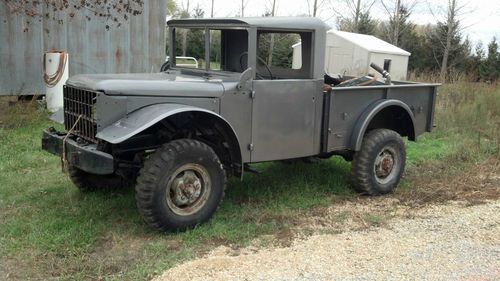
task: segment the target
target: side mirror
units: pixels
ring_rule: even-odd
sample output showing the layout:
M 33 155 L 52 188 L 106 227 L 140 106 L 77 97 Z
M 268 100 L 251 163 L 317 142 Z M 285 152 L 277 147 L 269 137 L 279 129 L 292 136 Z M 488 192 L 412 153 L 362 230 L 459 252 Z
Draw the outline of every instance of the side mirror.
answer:
M 247 82 L 253 78 L 253 72 L 252 68 L 248 68 L 242 73 L 241 73 L 237 87 L 238 90 L 242 90 L 245 86 Z

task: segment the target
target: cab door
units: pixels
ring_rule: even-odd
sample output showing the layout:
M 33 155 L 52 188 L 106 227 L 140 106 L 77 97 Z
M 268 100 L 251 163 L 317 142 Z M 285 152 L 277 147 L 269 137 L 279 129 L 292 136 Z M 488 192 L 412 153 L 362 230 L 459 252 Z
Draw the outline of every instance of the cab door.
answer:
M 253 85 L 254 92 L 252 106 L 252 142 L 250 146 L 252 162 L 286 159 L 315 155 L 314 142 L 315 126 L 321 126 L 315 122 L 317 94 L 321 93 L 322 81 L 310 79 L 284 79 L 282 80 L 254 80 Z
M 316 155 L 319 151 L 319 134 L 317 129 L 321 126 L 318 115 L 321 109 L 322 79 L 315 79 L 313 73 L 313 52 L 314 30 L 263 30 L 257 29 L 255 33 L 255 50 L 250 45 L 248 64 L 253 66 L 256 72 L 253 82 L 252 117 L 252 132 L 250 148 L 252 162 L 288 159 Z

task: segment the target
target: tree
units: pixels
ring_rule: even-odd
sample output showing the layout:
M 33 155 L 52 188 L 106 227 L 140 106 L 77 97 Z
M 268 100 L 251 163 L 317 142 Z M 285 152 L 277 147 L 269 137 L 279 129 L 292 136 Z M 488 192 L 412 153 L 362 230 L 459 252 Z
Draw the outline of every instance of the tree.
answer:
M 241 17 L 244 17 L 244 11 L 247 4 L 247 0 L 241 0 Z
M 375 35 L 377 27 L 377 22 L 372 19 L 368 11 L 365 13 L 360 13 L 356 23 L 351 19 L 344 19 L 339 21 L 337 25 L 339 30 L 344 31 L 358 33 L 362 34 Z
M 199 60 L 205 60 L 205 36 L 207 36 L 202 29 L 178 28 L 176 30 L 176 52 L 177 56 L 187 56 L 194 57 Z M 190 6 L 190 2 L 189 0 L 182 4 L 182 9 L 180 13 L 180 18 L 203 18 L 205 14 L 204 10 L 200 7 L 199 3 L 191 12 Z
M 270 39 L 269 47 L 269 51 L 267 63 L 270 65 L 272 65 L 273 56 L 275 37 L 274 39 L 274 34 L 271 34 Z M 271 2 L 271 9 L 269 15 L 270 16 L 274 17 L 276 15 L 277 5 L 277 0 L 270 0 Z
M 359 17 L 357 28 L 357 32 L 361 34 L 367 34 L 371 35 L 375 34 L 375 31 L 377 24 L 371 17 L 368 11 L 365 13 L 361 13 Z
M 275 36 L 275 44 L 273 50 L 273 58 L 272 63 L 268 63 L 269 66 L 275 66 L 289 69 L 292 67 L 293 55 L 293 50 L 292 46 L 298 42 L 300 42 L 300 35 L 293 33 L 269 33 L 265 34 L 261 34 L 259 38 L 258 53 L 259 58 L 269 58 L 269 48 L 271 40 L 271 36 Z
M 462 36 L 460 32 L 450 33 L 450 29 L 455 29 L 454 24 L 450 27 L 443 23 L 439 22 L 436 26 L 435 25 L 429 34 L 431 43 L 429 47 L 434 57 L 437 68 L 436 70 L 440 72 L 439 78 L 442 82 L 446 82 L 450 70 L 455 70 L 461 67 L 465 57 L 471 56 L 471 49 L 470 42 L 462 39 Z
M 187 50 L 187 45 L 188 29 L 183 29 L 182 36 L 182 40 L 180 45 L 181 47 L 181 52 L 182 56 L 186 56 Z M 187 0 L 185 7 L 183 4 L 183 8 L 180 13 L 180 18 L 189 18 L 190 16 L 190 10 L 189 8 L 190 4 L 190 0 Z M 179 44 L 176 45 L 179 46 Z M 178 53 L 180 52 L 175 52 Z
M 465 71 L 472 82 L 479 82 L 481 79 L 480 71 L 480 67 L 484 58 L 485 58 L 485 54 L 483 49 L 483 45 L 480 41 L 476 46 L 475 48 L 475 52 L 464 59 L 465 67 Z
M 389 20 L 384 26 L 385 39 L 393 45 L 400 46 L 400 40 L 403 35 L 411 26 L 409 22 L 409 18 L 412 10 L 418 2 L 416 0 L 407 2 L 403 0 L 381 0 L 381 3 L 385 10 L 389 18 Z
M 105 20 L 106 24 L 106 29 L 110 29 L 110 24 L 121 26 L 122 22 L 128 20 L 130 15 L 134 16 L 142 14 L 144 2 L 143 0 L 117 1 L 89 0 L 74 1 L 68 0 L 5 0 L 0 0 L 8 8 L 10 13 L 18 14 L 30 18 L 34 18 L 40 20 L 44 18 L 54 20 L 61 24 L 66 20 L 66 15 L 72 18 L 79 12 L 84 12 L 86 19 L 90 21 L 94 16 Z M 30 23 L 28 19 L 26 23 L 28 27 Z
M 312 16 L 315 17 L 316 17 L 318 8 L 318 0 L 314 0 L 313 7 L 313 12 Z
M 197 5 L 194 9 L 192 15 L 193 18 L 203 18 L 205 14 L 205 11 L 201 8 L 199 4 L 197 4 Z
M 167 3 L 167 16 L 174 17 L 179 12 L 178 7 L 175 1 L 173 0 L 169 0 L 165 3 Z
M 410 52 L 408 70 L 418 73 L 429 72 L 434 72 L 438 70 L 438 66 L 433 52 L 431 52 L 433 45 L 430 34 L 434 32 L 436 26 L 430 25 L 417 25 L 411 24 L 410 26 L 402 36 L 400 43 L 401 47 L 402 48 Z
M 461 28 L 459 19 L 464 13 L 465 4 L 460 4 L 459 0 L 449 0 L 445 9 L 446 15 L 444 20 L 438 22 L 438 26 L 442 32 L 444 30 L 444 34 L 438 32 L 439 37 L 437 37 L 442 51 L 442 57 L 440 65 L 440 78 L 442 82 L 445 82 L 448 73 L 450 54 L 457 50 L 460 46 L 459 47 L 460 40 L 454 40 L 460 37 Z M 430 11 L 434 16 L 434 11 L 435 7 L 429 7 Z
M 308 15 L 314 17 L 319 16 L 319 10 L 323 7 L 328 3 L 328 0 L 311 0 L 307 0 L 308 10 L 309 8 Z M 310 2 L 312 1 L 312 3 Z
M 500 58 L 499 47 L 495 37 L 494 37 L 488 45 L 488 54 L 486 60 L 482 62 L 479 68 L 480 75 L 482 80 L 487 81 L 494 81 L 500 79 Z
M 337 0 L 338 5 L 334 5 L 332 8 L 338 19 L 337 23 L 339 30 L 341 30 L 358 33 L 362 30 L 369 30 L 375 27 L 375 23 L 371 19 L 369 11 L 374 4 L 376 0 Z M 367 25 L 369 26 L 362 26 L 362 24 Z M 343 9 L 339 7 L 345 7 Z

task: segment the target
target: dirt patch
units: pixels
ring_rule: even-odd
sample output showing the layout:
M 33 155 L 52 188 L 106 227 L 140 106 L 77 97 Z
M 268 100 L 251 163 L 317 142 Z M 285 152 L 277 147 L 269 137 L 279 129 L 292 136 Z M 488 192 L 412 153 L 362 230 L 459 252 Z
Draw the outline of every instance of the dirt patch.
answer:
M 257 250 L 253 248 L 240 250 L 237 255 L 225 248 L 217 248 L 205 257 L 182 264 L 167 271 L 155 281 L 178 280 L 182 279 L 193 280 L 400 280 L 408 279 L 429 280 L 498 280 L 500 276 L 500 240 L 497 234 L 500 230 L 500 218 L 496 215 L 500 209 L 500 201 L 470 207 L 464 202 L 450 202 L 446 205 L 429 205 L 423 208 L 410 209 L 413 219 L 399 217 L 387 223 L 387 228 L 373 228 L 361 231 L 348 231 L 341 234 L 315 235 L 302 239 L 297 239 L 287 248 L 273 247 Z
M 6 280 L 47 280 L 63 278 L 64 279 L 73 276 L 78 276 L 83 277 L 88 280 L 104 280 L 111 274 L 118 274 L 136 265 L 136 260 L 142 259 L 144 254 L 144 249 L 147 239 L 143 238 L 116 237 L 109 235 L 103 239 L 89 252 L 74 252 L 70 251 L 58 252 L 43 252 L 35 251 L 31 252 L 25 251 L 19 255 L 2 258 L 0 265 L 0 276 Z

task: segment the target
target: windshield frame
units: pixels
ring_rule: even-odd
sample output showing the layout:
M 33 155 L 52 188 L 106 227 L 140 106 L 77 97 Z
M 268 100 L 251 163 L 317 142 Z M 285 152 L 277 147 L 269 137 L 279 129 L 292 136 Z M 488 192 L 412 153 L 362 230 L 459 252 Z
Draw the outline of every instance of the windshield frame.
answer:
M 185 24 L 177 24 L 175 25 L 168 26 L 169 50 L 169 60 L 171 65 L 171 69 L 189 71 L 194 73 L 209 74 L 240 74 L 244 71 L 240 72 L 221 70 L 215 70 L 210 68 L 210 58 L 212 50 L 210 42 L 211 38 L 210 30 L 218 30 L 222 31 L 227 30 L 246 30 L 250 42 L 251 34 L 254 30 L 246 26 L 236 26 L 233 24 L 224 25 L 226 24 L 209 25 L 205 24 L 201 25 Z M 205 34 L 204 38 L 205 56 L 203 59 L 205 60 L 205 68 L 195 68 L 180 66 L 176 65 L 176 44 L 175 31 L 177 28 L 188 29 L 193 29 L 204 30 Z M 247 63 L 248 67 L 251 67 L 250 55 L 251 51 L 250 44 L 247 44 L 247 51 L 249 54 L 247 57 Z

